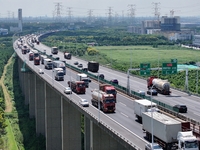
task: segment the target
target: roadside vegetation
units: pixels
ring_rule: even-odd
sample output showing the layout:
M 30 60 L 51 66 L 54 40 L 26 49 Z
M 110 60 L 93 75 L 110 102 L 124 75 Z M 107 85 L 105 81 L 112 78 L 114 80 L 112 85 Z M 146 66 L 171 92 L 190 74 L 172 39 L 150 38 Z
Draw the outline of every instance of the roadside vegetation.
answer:
M 36 149 L 41 150 L 45 149 L 45 140 L 43 136 L 36 136 L 35 129 L 35 123 L 34 119 L 29 119 L 28 106 L 24 106 L 24 98 L 20 89 L 19 83 L 19 79 L 17 71 L 18 68 L 16 59 L 14 55 L 12 56 L 13 53 L 12 40 L 11 36 L 0 37 L 0 73 L 1 77 L 0 84 L 1 84 L 0 89 L 0 149 L 9 150 L 15 150 L 19 149 L 21 150 L 25 149 L 34 150 Z
M 51 47 L 56 45 L 60 51 L 66 51 L 72 53 L 73 55 L 89 61 L 90 60 L 94 60 L 108 67 L 125 72 L 130 68 L 139 68 L 141 63 L 150 63 L 152 68 L 158 67 L 162 67 L 162 63 L 171 62 L 171 59 L 177 59 L 179 64 L 194 64 L 199 61 L 198 58 L 200 51 L 191 49 L 182 48 L 180 43 L 187 44 L 191 43 L 191 41 L 179 41 L 179 43 L 168 41 L 165 37 L 153 35 L 135 35 L 128 33 L 124 30 L 108 29 L 102 30 L 88 30 L 66 31 L 58 32 L 50 36 L 44 38 L 41 42 Z M 179 72 L 177 74 L 169 75 L 162 75 L 162 71 L 151 71 L 151 75 L 159 76 L 160 78 L 169 80 L 172 87 L 185 91 L 185 71 Z M 192 93 L 200 94 L 200 84 L 196 81 L 199 80 L 198 71 L 194 70 L 189 70 L 189 91 Z M 139 71 L 131 71 L 132 75 L 140 76 Z M 90 44 L 93 43 L 93 46 Z

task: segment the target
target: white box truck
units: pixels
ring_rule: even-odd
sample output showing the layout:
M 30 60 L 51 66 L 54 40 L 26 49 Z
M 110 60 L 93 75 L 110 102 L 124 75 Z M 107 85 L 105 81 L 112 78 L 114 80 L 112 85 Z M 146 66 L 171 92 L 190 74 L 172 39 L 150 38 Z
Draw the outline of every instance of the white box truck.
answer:
M 186 136 L 184 136 L 189 134 L 187 130 L 190 130 L 190 122 L 188 122 L 188 128 L 186 131 L 185 126 L 186 122 L 183 124 L 179 121 L 164 114 L 162 114 L 158 112 L 143 112 L 142 115 L 143 129 L 146 133 L 146 140 L 147 138 L 150 142 L 152 139 L 152 130 L 153 132 L 153 136 L 155 141 L 161 145 L 164 150 L 175 150 L 178 148 L 182 150 L 199 150 L 198 147 L 198 141 L 196 137 L 190 132 L 190 138 L 186 138 Z M 179 148 L 178 143 L 181 143 Z M 184 125 L 184 129 L 183 127 Z
M 48 58 L 44 59 L 44 68 L 47 69 L 52 69 L 53 67 L 52 60 Z
M 78 81 L 84 81 L 85 82 L 85 86 L 88 87 L 89 87 L 89 80 L 90 80 L 86 74 L 82 73 L 81 74 L 77 74 L 76 79 Z
M 64 81 L 64 73 L 62 68 L 54 68 L 53 71 L 54 76 L 55 80 L 62 81 Z
M 135 115 L 138 120 L 138 121 L 142 123 L 142 113 L 145 112 L 152 111 L 150 110 L 151 108 L 151 101 L 150 101 L 146 99 L 142 99 L 138 100 L 135 100 L 134 103 L 134 111 Z M 157 104 L 153 102 L 152 103 L 152 110 L 155 111 L 159 111 L 158 107 L 157 109 Z

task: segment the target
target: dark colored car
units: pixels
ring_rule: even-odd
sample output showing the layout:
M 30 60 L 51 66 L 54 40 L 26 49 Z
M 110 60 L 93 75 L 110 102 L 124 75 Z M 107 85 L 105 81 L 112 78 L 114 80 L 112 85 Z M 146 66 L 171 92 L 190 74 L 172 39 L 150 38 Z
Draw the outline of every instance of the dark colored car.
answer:
M 78 65 L 78 61 L 76 61 L 75 60 L 74 65 Z
M 84 66 L 82 64 L 78 64 L 78 67 L 81 68 Z
M 88 68 L 82 68 L 83 73 L 84 72 L 88 72 Z
M 178 111 L 180 113 L 187 113 L 187 106 L 183 104 L 179 104 L 174 106 L 173 105 L 173 110 L 176 111 Z
M 148 95 L 153 95 L 157 96 L 157 91 L 154 89 L 149 89 L 147 92 Z
M 104 79 L 104 74 L 99 74 L 96 76 L 102 79 Z
M 117 84 L 118 86 L 118 80 L 117 79 L 113 79 L 109 81 L 113 83 L 113 84 Z

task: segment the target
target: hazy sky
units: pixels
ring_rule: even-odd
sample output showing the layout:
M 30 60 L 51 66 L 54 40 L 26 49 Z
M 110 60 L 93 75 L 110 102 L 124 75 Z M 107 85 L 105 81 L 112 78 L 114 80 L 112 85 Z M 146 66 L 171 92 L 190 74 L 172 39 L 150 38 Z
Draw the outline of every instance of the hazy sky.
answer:
M 20 7 L 22 10 L 23 17 L 27 17 L 31 16 L 34 17 L 45 16 L 52 17 L 56 9 L 56 4 L 59 3 L 61 4 L 61 11 L 60 9 L 61 16 L 67 16 L 70 9 L 72 16 L 88 16 L 90 9 L 93 16 L 107 16 L 109 12 L 109 8 L 111 8 L 111 12 L 112 16 L 119 15 L 117 16 L 122 16 L 123 13 L 125 17 L 126 16 L 131 13 L 131 8 L 135 9 L 135 16 L 154 16 L 155 9 L 155 4 L 158 4 L 158 12 L 160 12 L 160 16 L 167 15 L 169 16 L 171 10 L 174 10 L 174 16 L 200 16 L 200 0 L 161 0 L 157 1 L 143 0 L 57 0 L 59 1 L 53 0 L 0 0 L 0 18 L 5 18 L 10 17 L 11 19 L 14 15 L 15 19 L 17 16 L 17 11 Z

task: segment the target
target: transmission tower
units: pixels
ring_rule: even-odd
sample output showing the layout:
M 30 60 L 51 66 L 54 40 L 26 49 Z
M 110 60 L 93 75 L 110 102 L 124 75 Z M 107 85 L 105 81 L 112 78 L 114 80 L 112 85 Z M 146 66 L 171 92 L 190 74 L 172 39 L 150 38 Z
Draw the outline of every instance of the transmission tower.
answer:
M 8 19 L 10 19 L 11 12 L 9 10 L 8 13 Z
M 15 19 L 14 12 L 12 12 L 12 19 Z
M 131 4 L 127 6 L 131 8 L 127 10 L 130 11 L 129 15 L 131 19 L 131 24 L 133 24 L 135 19 L 135 5 Z
M 60 2 L 56 2 L 58 3 L 55 3 L 55 17 L 57 21 L 60 21 L 61 19 L 61 12 L 62 6 Z
M 67 9 L 69 22 L 71 23 L 72 15 L 72 7 L 68 7 Z
M 154 6 L 153 10 L 154 8 L 154 13 L 155 19 L 156 17 L 159 22 L 160 18 L 159 20 L 160 15 L 159 9 L 161 8 L 159 8 L 160 2 L 156 3 L 155 3 L 154 2 L 152 3 Z
M 88 22 L 91 23 L 93 15 L 93 10 L 90 9 L 88 12 Z
M 112 23 L 110 22 L 112 22 L 112 17 L 113 11 L 111 7 L 109 7 L 108 12 L 108 22 Z

